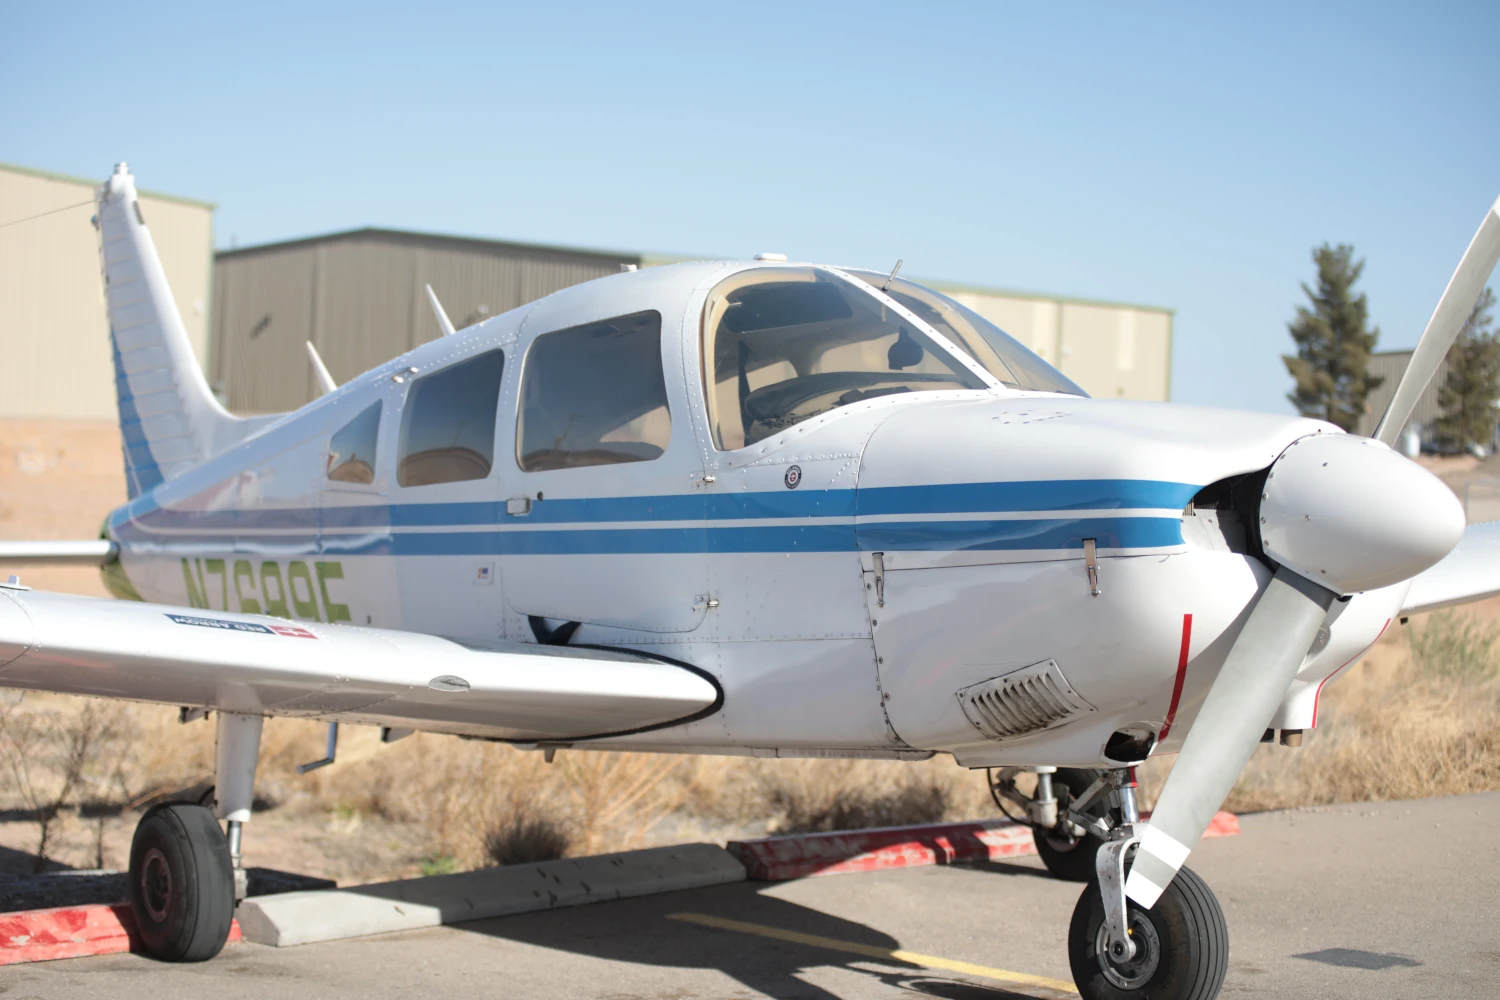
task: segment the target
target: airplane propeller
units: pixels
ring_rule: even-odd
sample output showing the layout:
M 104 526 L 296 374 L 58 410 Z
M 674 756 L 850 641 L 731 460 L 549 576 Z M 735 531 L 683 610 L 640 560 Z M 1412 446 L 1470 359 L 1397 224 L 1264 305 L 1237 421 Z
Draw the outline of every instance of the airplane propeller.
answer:
M 1373 439 L 1341 434 L 1316 435 L 1296 441 L 1273 463 L 1262 492 L 1259 516 L 1263 547 L 1278 569 L 1250 612 L 1205 699 L 1147 825 L 1141 828 L 1139 849 L 1125 883 L 1125 895 L 1149 910 L 1171 881 L 1232 788 L 1294 680 L 1334 600 L 1408 580 L 1448 554 L 1462 535 L 1466 521 L 1461 503 L 1439 480 L 1389 449 L 1461 329 L 1500 256 L 1500 202 L 1491 207 L 1442 296 Z
M 1420 397 L 1460 332 L 1500 257 L 1500 199 L 1490 209 L 1454 273 L 1417 346 L 1383 418 L 1375 431 L 1374 438 L 1392 447 Z

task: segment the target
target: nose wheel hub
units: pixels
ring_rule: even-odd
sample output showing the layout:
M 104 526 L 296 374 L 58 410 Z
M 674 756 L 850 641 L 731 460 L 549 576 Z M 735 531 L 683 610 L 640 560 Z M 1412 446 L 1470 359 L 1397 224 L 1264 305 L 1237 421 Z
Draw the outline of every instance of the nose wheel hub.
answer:
M 1114 986 L 1122 990 L 1137 990 L 1149 983 L 1159 967 L 1161 944 L 1157 933 L 1151 922 L 1142 918 L 1139 912 L 1131 912 L 1129 922 L 1128 933 L 1134 946 L 1134 955 L 1128 958 L 1123 956 L 1124 949 L 1116 945 L 1111 949 L 1107 925 L 1101 925 L 1096 935 L 1095 948 L 1098 965 L 1105 978 Z M 1117 950 L 1123 954 L 1113 954 Z

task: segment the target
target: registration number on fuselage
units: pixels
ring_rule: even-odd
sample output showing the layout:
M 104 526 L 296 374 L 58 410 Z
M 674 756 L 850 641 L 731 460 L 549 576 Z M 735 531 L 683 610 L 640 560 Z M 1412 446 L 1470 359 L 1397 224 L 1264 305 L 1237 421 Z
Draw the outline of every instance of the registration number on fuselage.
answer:
M 182 558 L 181 562 L 188 606 L 324 622 L 351 621 L 349 605 L 334 601 L 330 594 L 329 583 L 345 579 L 342 563 L 338 561 L 281 561 L 243 558 Z

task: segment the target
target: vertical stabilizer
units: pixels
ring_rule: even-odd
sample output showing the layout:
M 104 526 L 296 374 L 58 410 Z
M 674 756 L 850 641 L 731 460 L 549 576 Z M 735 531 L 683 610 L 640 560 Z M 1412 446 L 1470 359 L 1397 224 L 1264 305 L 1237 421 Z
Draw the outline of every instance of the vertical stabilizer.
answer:
M 212 395 L 196 359 L 137 199 L 134 180 L 123 162 L 96 192 L 101 247 L 128 491 L 132 498 L 204 461 L 243 436 L 242 423 L 222 408 Z

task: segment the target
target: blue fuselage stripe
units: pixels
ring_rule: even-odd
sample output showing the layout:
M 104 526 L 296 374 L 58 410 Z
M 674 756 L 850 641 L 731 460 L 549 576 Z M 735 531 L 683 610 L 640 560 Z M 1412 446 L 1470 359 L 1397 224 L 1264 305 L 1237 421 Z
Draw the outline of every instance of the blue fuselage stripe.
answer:
M 545 500 L 533 503 L 530 514 L 511 518 L 500 502 L 343 506 L 221 511 L 182 511 L 143 505 L 112 521 L 116 537 L 123 542 L 159 543 L 177 549 L 196 545 L 264 552 L 291 550 L 409 555 L 645 553 L 901 550 L 957 551 L 1075 549 L 1091 537 L 1104 549 L 1157 548 L 1181 544 L 1180 517 L 1144 514 L 1100 515 L 1101 510 L 1180 510 L 1198 488 L 1190 484 L 1127 480 L 976 484 L 821 491 Z M 755 524 L 772 519 L 805 523 Z M 995 517 L 1012 511 L 1027 517 Z
M 572 524 L 607 522 L 718 521 L 734 519 L 860 517 L 917 514 L 1183 508 L 1199 488 L 1191 484 L 1136 480 L 1080 480 L 866 488 L 857 489 L 762 492 L 713 495 L 681 495 L 542 500 L 534 502 L 524 524 Z M 192 527 L 207 529 L 288 529 L 380 527 L 458 527 L 522 522 L 505 514 L 503 502 L 482 502 L 385 504 L 183 512 L 145 504 L 129 512 L 129 518 L 147 528 L 175 530 Z

